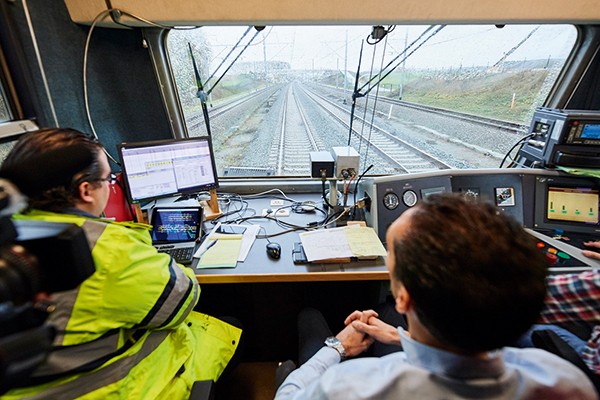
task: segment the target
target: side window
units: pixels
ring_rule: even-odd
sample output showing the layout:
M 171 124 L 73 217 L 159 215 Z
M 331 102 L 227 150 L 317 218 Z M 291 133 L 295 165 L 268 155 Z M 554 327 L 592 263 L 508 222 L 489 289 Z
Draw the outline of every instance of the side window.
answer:
M 7 97 L 7 93 L 4 84 L 4 80 L 0 75 L 0 165 L 8 153 L 12 148 L 14 144 L 14 140 L 7 138 L 14 128 L 10 126 L 10 122 L 14 119 L 13 115 L 10 109 L 10 104 Z M 3 74 L 2 70 L 0 68 L 0 74 Z
M 206 135 L 205 110 L 208 114 L 219 176 L 310 176 L 310 152 L 335 152 L 334 147 L 351 146 L 360 156 L 359 174 L 369 169 L 371 174 L 390 174 L 418 172 L 447 168 L 496 168 L 513 145 L 525 135 L 534 110 L 544 103 L 577 39 L 577 30 L 569 25 L 462 26 L 279 26 L 262 29 L 253 27 L 204 27 L 193 30 L 174 30 L 169 33 L 167 45 L 189 136 Z
M 8 121 L 12 120 L 11 119 L 11 114 L 8 107 L 7 102 L 3 88 L 0 87 L 0 123 Z

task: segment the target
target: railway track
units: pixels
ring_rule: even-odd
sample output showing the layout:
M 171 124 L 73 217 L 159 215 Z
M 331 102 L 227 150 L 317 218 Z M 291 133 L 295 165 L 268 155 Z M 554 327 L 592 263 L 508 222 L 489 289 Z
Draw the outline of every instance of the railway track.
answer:
M 503 130 L 514 133 L 525 134 L 528 130 L 529 126 L 513 122 L 496 119 L 457 111 L 447 109 L 439 107 L 430 106 L 413 103 L 391 98 L 381 94 L 378 98 L 378 102 L 390 104 L 444 116 L 485 126 Z M 340 89 L 332 87 L 328 87 L 340 95 Z M 373 111 L 371 107 L 369 111 Z
M 310 162 L 309 152 L 314 151 L 320 151 L 325 149 L 323 144 L 311 128 L 302 105 L 295 92 L 297 89 L 296 85 L 289 85 L 287 89 L 281 92 L 284 97 L 280 129 L 278 134 L 273 141 L 269 155 L 269 165 L 274 167 L 278 176 L 291 175 L 304 175 L 309 174 Z
M 363 119 L 355 115 L 354 120 L 360 123 L 364 123 L 368 129 L 368 134 L 361 133 L 357 129 L 353 128 L 351 135 L 363 145 L 374 150 L 380 156 L 389 162 L 389 167 L 396 173 L 400 172 L 409 173 L 423 172 L 451 168 L 449 165 L 424 151 L 400 139 L 385 129 Z M 331 116 L 347 129 L 351 128 L 348 122 L 350 114 L 349 111 L 328 99 L 314 92 L 307 92 L 307 94 Z
M 252 109 L 265 115 L 265 109 L 273 124 L 264 131 L 273 134 L 272 139 L 267 139 L 268 143 L 264 164 L 276 176 L 308 175 L 310 171 L 310 152 L 327 150 L 333 145 L 346 145 L 346 139 L 341 138 L 345 132 L 349 132 L 350 109 L 349 105 L 342 105 L 298 82 L 294 82 L 270 91 L 266 90 L 242 98 L 211 111 L 211 117 L 219 120 L 229 113 L 245 113 Z M 351 139 L 352 144 L 359 152 L 362 160 L 367 160 L 378 167 L 376 173 L 389 174 L 425 172 L 456 167 L 414 144 L 421 146 L 425 140 L 411 140 L 415 134 L 411 129 L 416 128 L 422 131 L 425 127 L 418 125 L 402 127 L 402 135 L 387 124 L 379 125 L 380 118 L 366 120 L 372 116 L 362 118 L 362 113 L 355 113 Z M 385 99 L 386 103 L 396 106 L 416 108 L 423 112 L 440 114 L 445 118 L 458 119 L 505 130 L 504 136 L 526 129 L 522 125 L 471 116 L 434 108 L 418 106 L 392 99 Z M 254 132 L 264 128 L 260 128 L 263 118 L 246 117 L 239 119 L 245 121 L 235 127 L 235 132 Z M 454 143 L 456 147 L 461 147 L 488 157 L 497 157 L 496 153 L 457 139 Z M 433 153 L 445 156 L 462 158 L 461 149 L 454 149 L 455 153 L 448 153 L 444 155 L 436 148 Z M 245 104 L 253 100 L 268 104 L 262 108 L 255 106 L 243 110 Z M 428 142 L 439 142 L 441 147 L 447 139 L 427 139 Z M 406 136 L 406 140 L 398 136 Z
M 395 99 L 392 99 L 384 96 L 380 96 L 378 101 L 418 110 L 429 112 L 462 120 L 507 131 L 517 133 L 526 133 L 528 129 L 528 126 L 512 122 L 499 120 L 481 116 L 435 107 L 417 104 Z
M 209 109 L 209 117 L 211 121 L 215 120 L 224 116 L 230 111 L 234 111 L 239 107 L 252 101 L 267 101 L 276 90 L 274 87 L 268 87 L 250 94 L 245 94 L 237 98 Z M 202 111 L 199 110 L 187 118 L 187 124 L 189 132 L 197 132 L 203 130 L 205 126 L 204 117 Z

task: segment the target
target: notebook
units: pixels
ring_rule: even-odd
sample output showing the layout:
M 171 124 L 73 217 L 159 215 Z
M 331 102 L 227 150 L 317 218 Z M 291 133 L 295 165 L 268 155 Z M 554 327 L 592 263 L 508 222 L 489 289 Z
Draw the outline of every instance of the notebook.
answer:
M 197 241 L 200 236 L 203 215 L 201 207 L 155 207 L 152 212 L 151 221 L 152 228 L 151 232 L 152 242 L 155 248 L 160 252 L 164 252 L 170 254 L 177 262 L 185 264 L 191 263 Z

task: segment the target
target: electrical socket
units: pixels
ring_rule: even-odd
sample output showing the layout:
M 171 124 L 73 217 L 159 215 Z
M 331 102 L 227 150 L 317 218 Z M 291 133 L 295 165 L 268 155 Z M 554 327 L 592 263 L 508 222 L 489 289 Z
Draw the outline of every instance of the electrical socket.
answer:
M 279 217 L 286 217 L 290 215 L 290 213 L 289 209 L 263 209 L 261 214 L 262 216 Z

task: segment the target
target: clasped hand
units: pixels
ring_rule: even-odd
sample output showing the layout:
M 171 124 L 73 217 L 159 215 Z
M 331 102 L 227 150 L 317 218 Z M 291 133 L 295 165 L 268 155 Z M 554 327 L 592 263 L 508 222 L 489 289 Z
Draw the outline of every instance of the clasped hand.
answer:
M 375 340 L 385 344 L 391 344 L 400 345 L 400 337 L 396 328 L 380 320 L 377 313 L 373 310 L 366 310 L 364 311 L 354 311 L 346 318 L 344 322 L 346 326 L 336 337 L 341 341 L 348 357 L 354 357 L 365 351 Z

